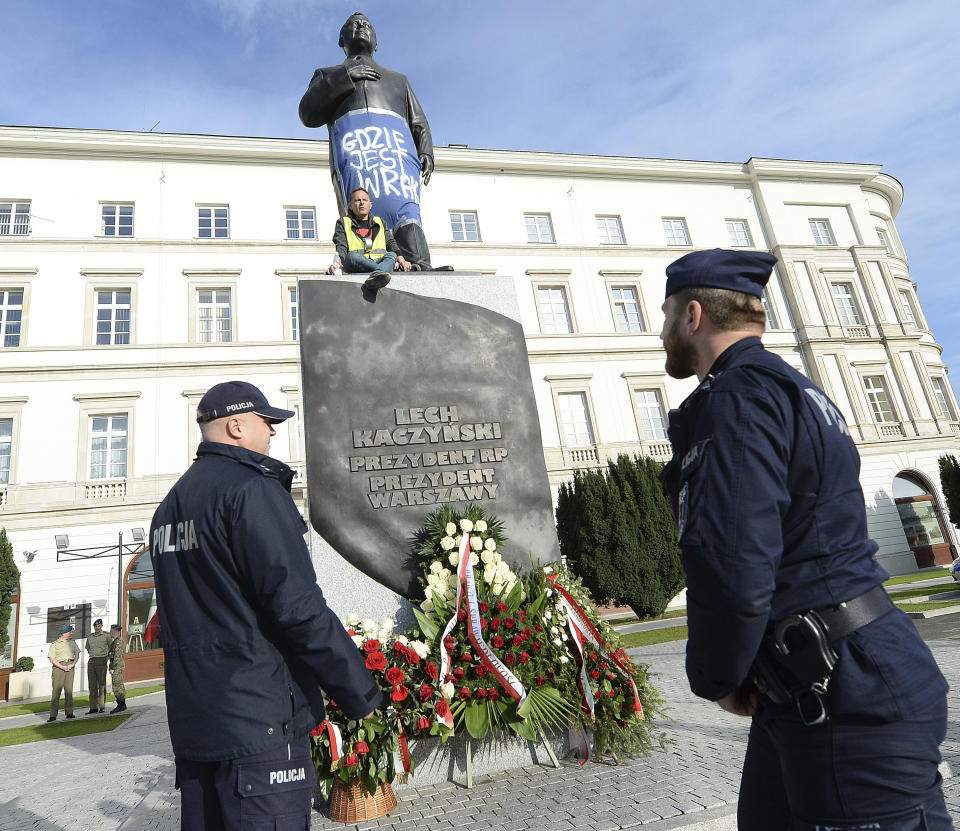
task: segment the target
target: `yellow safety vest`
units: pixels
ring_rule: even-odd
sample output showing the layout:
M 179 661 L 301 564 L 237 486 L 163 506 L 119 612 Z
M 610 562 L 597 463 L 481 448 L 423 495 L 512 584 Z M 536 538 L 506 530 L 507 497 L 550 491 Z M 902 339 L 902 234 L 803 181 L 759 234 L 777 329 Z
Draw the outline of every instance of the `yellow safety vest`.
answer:
M 349 215 L 342 218 L 349 251 L 360 251 L 370 260 L 379 260 L 387 253 L 386 244 L 386 236 L 383 222 L 380 218 L 375 216 L 371 217 L 374 224 L 375 230 L 371 246 L 367 247 L 364 240 L 354 232 L 352 225 L 352 219 Z

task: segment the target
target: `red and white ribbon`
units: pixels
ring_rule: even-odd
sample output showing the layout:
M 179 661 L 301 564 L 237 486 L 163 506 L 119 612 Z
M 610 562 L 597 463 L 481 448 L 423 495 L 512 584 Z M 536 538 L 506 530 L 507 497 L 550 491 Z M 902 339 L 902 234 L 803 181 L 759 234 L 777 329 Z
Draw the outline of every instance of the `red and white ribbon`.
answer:
M 329 720 L 325 720 L 319 727 L 326 730 L 329 738 L 331 755 L 331 770 L 336 770 L 339 766 L 343 755 L 342 738 L 340 728 Z
M 402 766 L 402 771 L 398 776 L 398 780 L 400 784 L 407 784 L 412 776 L 413 770 L 413 766 L 408 746 L 408 743 L 403 724 L 402 719 L 398 718 L 399 735 L 398 738 L 398 748 Z
M 556 579 L 557 575 L 550 575 L 548 579 L 559 594 L 563 605 L 567 612 L 567 622 L 578 653 L 577 658 L 581 665 L 580 682 L 586 705 L 592 714 L 594 707 L 594 701 L 587 673 L 583 652 L 583 645 L 588 642 L 601 654 L 620 669 L 629 682 L 633 693 L 633 711 L 643 719 L 643 709 L 633 677 L 627 666 L 614 654 L 584 611 Z

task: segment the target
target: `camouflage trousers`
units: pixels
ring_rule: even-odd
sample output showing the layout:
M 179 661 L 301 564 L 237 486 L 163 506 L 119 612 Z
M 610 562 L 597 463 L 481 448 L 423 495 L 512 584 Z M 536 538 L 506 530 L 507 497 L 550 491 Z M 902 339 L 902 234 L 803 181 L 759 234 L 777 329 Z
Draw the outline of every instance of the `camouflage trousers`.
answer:
M 119 700 L 125 698 L 125 689 L 123 681 L 124 666 L 119 667 L 111 670 L 111 683 L 114 697 Z

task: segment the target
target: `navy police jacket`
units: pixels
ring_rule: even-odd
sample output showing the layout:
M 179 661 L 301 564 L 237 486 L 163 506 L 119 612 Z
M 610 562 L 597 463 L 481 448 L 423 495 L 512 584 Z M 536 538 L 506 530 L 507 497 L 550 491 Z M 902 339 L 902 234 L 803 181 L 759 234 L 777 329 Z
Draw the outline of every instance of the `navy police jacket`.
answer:
M 320 590 L 303 536 L 307 528 L 289 493 L 293 472 L 288 466 L 267 456 L 228 444 L 201 442 L 194 463 L 157 508 L 151 527 L 151 551 L 164 649 L 168 720 L 175 757 L 200 761 L 229 760 L 271 750 L 307 733 L 318 721 L 308 702 L 316 699 L 318 683 L 350 717 L 361 718 L 381 703 L 382 696 L 343 625 L 328 607 Z
M 859 456 L 841 411 L 811 381 L 761 345 L 759 337 L 749 337 L 732 344 L 717 359 L 702 382 L 669 418 L 673 457 L 661 476 L 676 514 L 687 583 L 688 625 L 687 672 L 692 692 L 711 701 L 723 697 L 745 681 L 769 624 L 800 611 L 830 607 L 859 596 L 888 577 L 873 557 L 878 547 L 868 536 L 864 500 L 859 481 Z M 895 720 L 925 707 L 946 692 L 946 683 L 908 617 L 894 610 L 833 645 L 841 658 L 831 680 L 827 704 L 830 711 Z

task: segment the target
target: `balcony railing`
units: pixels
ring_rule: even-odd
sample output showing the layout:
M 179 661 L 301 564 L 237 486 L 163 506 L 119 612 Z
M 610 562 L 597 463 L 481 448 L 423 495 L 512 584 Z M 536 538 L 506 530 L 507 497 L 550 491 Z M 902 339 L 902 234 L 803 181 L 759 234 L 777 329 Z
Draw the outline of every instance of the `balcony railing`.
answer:
M 956 434 L 960 434 L 960 422 L 951 422 L 949 426 L 952 433 Z
M 871 337 L 867 326 L 845 326 L 844 330 L 847 338 L 852 339 L 863 339 Z
M 7 491 L 5 487 L 0 488 L 0 507 L 7 505 Z
M 117 482 L 93 483 L 86 483 L 84 491 L 84 496 L 85 500 L 91 500 L 121 498 L 126 496 L 126 481 L 115 481 Z
M 661 461 L 667 461 L 672 457 L 673 453 L 672 444 L 668 441 L 660 441 L 658 442 L 648 442 L 644 444 L 644 449 L 647 455 Z
M 588 467 L 598 467 L 600 463 L 598 448 L 594 445 L 590 446 L 571 448 L 565 448 L 565 455 L 569 466 Z
M 901 422 L 878 424 L 881 437 L 887 438 L 900 437 L 904 437 L 905 433 Z

